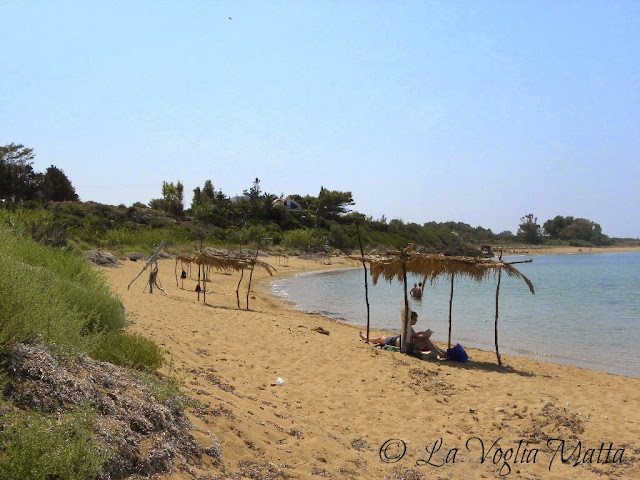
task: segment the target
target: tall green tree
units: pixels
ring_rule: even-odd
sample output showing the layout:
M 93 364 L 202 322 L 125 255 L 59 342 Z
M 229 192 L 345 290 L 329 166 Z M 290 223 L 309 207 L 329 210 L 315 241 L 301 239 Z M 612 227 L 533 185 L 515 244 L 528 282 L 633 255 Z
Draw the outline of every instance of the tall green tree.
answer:
M 222 227 L 226 226 L 231 212 L 231 200 L 220 190 L 216 191 L 211 180 L 206 180 L 202 189 L 195 187 L 191 207 L 191 213 L 199 220 L 211 223 L 217 226 Z
M 14 201 L 37 200 L 42 180 L 42 174 L 35 172 L 32 166 L 35 156 L 33 149 L 25 147 L 24 145 L 12 143 L 4 146 L 0 146 L 0 198 Z
M 312 196 L 308 195 L 302 196 L 297 194 L 293 194 L 289 197 L 299 204 L 303 210 L 309 210 L 313 211 L 317 210 L 317 205 L 318 201 L 317 197 Z
M 534 215 L 530 213 L 526 215 L 520 219 L 520 223 L 517 235 L 519 239 L 529 244 L 537 245 L 541 243 L 542 239 L 542 231 L 541 227 L 537 222 L 537 218 L 534 218 Z
M 263 206 L 262 205 L 263 214 L 265 219 L 273 219 L 274 217 L 273 213 L 274 209 L 274 202 L 279 198 L 277 195 L 264 192 L 261 197 Z
M 179 181 L 175 184 L 173 182 L 169 183 L 163 181 L 162 190 L 162 198 L 150 200 L 149 204 L 150 208 L 171 213 L 178 216 L 182 215 L 184 208 L 183 196 L 184 192 L 183 184 Z
M 249 197 L 249 201 L 250 213 L 253 218 L 259 217 L 264 210 L 264 203 L 260 201 L 260 198 L 262 193 L 259 178 L 255 178 L 254 182 L 248 192 L 244 191 Z
M 317 201 L 319 216 L 328 219 L 335 219 L 339 216 L 352 211 L 346 207 L 355 205 L 351 192 L 346 191 L 328 190 L 322 186 Z
M 551 219 L 544 222 L 543 227 L 545 234 L 549 236 L 549 238 L 553 240 L 561 238 L 561 235 L 564 229 L 574 221 L 574 218 L 570 216 L 568 217 L 564 217 L 559 215 Z
M 589 220 L 582 218 L 576 218 L 561 232 L 562 238 L 569 240 L 580 240 L 590 242 L 594 236 L 601 235 L 601 226 Z
M 215 189 L 211 180 L 206 180 L 204 183 L 203 190 L 202 188 L 203 201 L 206 203 L 208 199 L 209 200 L 214 200 L 216 194 Z
M 78 201 L 79 199 L 71 182 L 62 170 L 52 165 L 45 172 L 41 188 L 42 200 L 47 201 L 61 202 L 64 201 Z
M 191 210 L 195 213 L 195 212 L 199 206 L 200 207 L 203 203 L 202 190 L 199 188 L 201 187 L 197 187 L 193 190 L 193 194 L 191 206 Z
M 179 180 L 176 184 L 163 182 L 162 194 L 168 208 L 169 212 L 175 215 L 182 215 L 184 208 L 184 202 L 183 198 L 184 188 L 182 183 Z
M 606 245 L 611 243 L 610 238 L 603 234 L 601 227 L 598 223 L 592 221 L 584 218 L 575 218 L 571 216 L 565 217 L 557 215 L 554 219 L 546 221 L 543 226 L 546 234 L 553 240 L 559 239 L 571 242 L 576 241 L 587 242 L 596 245 Z

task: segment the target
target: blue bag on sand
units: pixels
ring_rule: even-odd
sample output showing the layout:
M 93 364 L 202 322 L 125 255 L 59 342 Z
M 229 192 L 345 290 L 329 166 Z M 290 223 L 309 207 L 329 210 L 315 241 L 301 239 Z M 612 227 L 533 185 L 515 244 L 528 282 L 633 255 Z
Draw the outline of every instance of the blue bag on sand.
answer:
M 447 350 L 448 359 L 460 362 L 465 362 L 468 360 L 468 356 L 466 352 L 458 342 L 454 347 Z

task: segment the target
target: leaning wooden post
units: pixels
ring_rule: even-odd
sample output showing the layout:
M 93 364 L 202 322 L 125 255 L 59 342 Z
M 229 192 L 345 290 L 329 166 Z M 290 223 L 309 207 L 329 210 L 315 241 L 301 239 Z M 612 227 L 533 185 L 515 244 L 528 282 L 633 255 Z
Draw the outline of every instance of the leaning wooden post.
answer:
M 246 300 L 246 309 L 249 310 L 249 301 L 250 291 L 253 273 L 255 269 L 255 266 L 259 251 L 259 246 L 256 251 L 256 253 L 254 257 L 251 271 L 249 281 Z
M 404 313 L 402 321 L 401 350 L 402 353 L 410 353 L 409 348 L 411 341 L 411 321 L 410 323 L 411 314 L 409 310 L 407 283 L 406 260 L 404 252 L 402 252 L 402 268 L 403 272 L 404 294 L 404 305 L 405 303 Z
M 156 251 L 149 259 L 140 271 L 128 285 L 127 288 L 128 291 L 130 287 L 135 281 L 149 266 L 157 257 L 160 252 L 164 247 L 165 243 L 165 240 L 163 239 L 160 244 Z
M 236 291 L 237 303 L 238 308 L 240 309 L 239 292 L 240 285 L 243 278 L 244 270 L 244 268 L 241 269 L 241 274 L 237 287 Z
M 176 286 L 179 286 L 178 279 L 177 270 L 178 258 L 176 258 L 175 265 L 174 273 L 175 273 L 176 282 Z
M 365 289 L 365 298 L 367 310 L 367 326 L 366 341 L 368 344 L 370 333 L 370 307 L 368 297 L 368 288 L 367 271 L 361 239 L 358 222 L 356 224 L 356 229 L 360 248 L 363 267 L 364 271 Z
M 449 313 L 449 321 L 448 342 L 448 349 L 452 348 L 451 347 L 451 343 L 452 321 L 452 304 L 454 289 L 454 279 L 455 277 L 453 273 L 451 276 L 451 288 L 450 292 Z

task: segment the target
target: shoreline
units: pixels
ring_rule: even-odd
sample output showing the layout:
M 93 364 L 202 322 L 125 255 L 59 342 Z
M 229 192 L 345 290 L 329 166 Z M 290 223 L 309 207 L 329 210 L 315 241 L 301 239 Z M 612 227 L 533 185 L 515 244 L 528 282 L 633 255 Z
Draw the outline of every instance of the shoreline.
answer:
M 170 296 L 144 293 L 142 277 L 127 290 L 127 285 L 142 266 L 130 261 L 113 270 L 104 270 L 109 283 L 124 302 L 133 331 L 149 337 L 166 350 L 167 363 L 160 371 L 182 379 L 184 391 L 200 405 L 189 411 L 196 437 L 206 442 L 205 430 L 215 435 L 221 443 L 222 463 L 215 465 L 205 457 L 196 474 L 234 478 L 251 466 L 260 478 L 280 472 L 294 479 L 321 476 L 340 478 L 429 478 L 438 475 L 448 478 L 477 480 L 500 475 L 501 469 L 512 468 L 507 478 L 569 478 L 578 474 L 574 464 L 551 460 L 553 453 L 546 441 L 553 438 L 565 441 L 567 450 L 580 441 L 583 449 L 613 444 L 613 451 L 624 449 L 623 461 L 605 464 L 581 462 L 579 473 L 586 478 L 600 478 L 601 473 L 640 479 L 640 412 L 632 407 L 640 403 L 640 380 L 632 378 L 502 354 L 504 367 L 497 366 L 495 352 L 467 349 L 473 360 L 466 363 L 427 361 L 393 352 L 383 351 L 359 340 L 356 326 L 297 310 L 269 292 L 271 276 L 256 270 L 249 298 L 250 310 L 244 310 L 248 286 L 244 279 L 240 293 L 242 310 L 237 309 L 235 292 L 239 274 L 213 273 L 206 304 L 197 301 L 193 279 L 185 280 L 185 291 L 175 285 L 174 260 L 160 260 L 158 277 Z M 519 445 L 540 451 L 534 463 L 480 461 L 478 440 L 470 450 L 464 447 L 469 438 L 481 439 L 487 449 L 497 442 L 504 450 Z M 288 268 L 276 265 L 276 276 L 347 267 L 353 263 L 338 259 L 330 266 L 291 257 Z M 176 480 L 193 480 L 191 473 L 176 471 L 157 478 Z M 407 448 L 402 458 L 394 457 L 390 438 Z M 429 462 L 418 463 L 439 440 L 441 447 Z M 454 462 L 444 462 L 453 449 L 460 451 Z M 286 380 L 283 386 L 271 387 L 278 376 Z
M 509 355 L 534 361 L 548 362 L 557 365 L 584 369 L 596 372 L 610 374 L 635 379 L 640 379 L 640 375 L 618 371 L 611 371 L 614 369 L 606 362 L 589 361 L 589 359 L 550 353 L 546 354 L 520 348 L 501 345 L 500 351 L 501 355 Z M 366 329 L 366 323 L 360 324 L 338 316 L 331 316 L 328 312 L 308 310 L 298 307 L 296 300 L 290 300 L 273 292 L 273 285 L 278 279 L 273 279 L 264 286 L 263 293 L 272 296 L 280 301 L 288 308 L 301 313 L 320 316 L 329 320 L 339 322 L 353 329 L 357 333 Z M 495 357 L 495 347 L 491 344 L 483 344 L 468 338 L 459 340 L 467 350 L 471 349 L 484 352 Z M 329 270 L 336 272 L 362 268 L 355 262 L 349 260 L 346 264 L 353 264 L 353 267 L 335 268 L 321 268 L 296 274 L 287 277 L 308 276 L 321 274 Z M 377 328 L 371 327 L 372 331 L 379 332 L 386 336 L 392 336 L 397 334 L 397 329 L 391 328 Z M 632 250 L 622 250 L 614 252 L 607 251 L 587 252 L 587 254 L 617 253 L 640 252 L 640 247 Z M 446 341 L 435 339 L 434 343 L 446 350 Z M 569 251 L 559 251 L 552 255 L 573 254 Z M 336 257 L 338 260 L 342 257 Z
M 589 254 L 612 253 L 619 253 L 640 252 L 640 246 L 635 247 L 631 246 L 627 247 L 582 247 L 560 246 L 543 246 L 539 247 L 533 246 L 524 246 L 520 247 L 507 247 L 508 250 L 515 250 L 520 253 L 505 253 L 504 256 L 537 255 L 548 255 L 571 254 Z

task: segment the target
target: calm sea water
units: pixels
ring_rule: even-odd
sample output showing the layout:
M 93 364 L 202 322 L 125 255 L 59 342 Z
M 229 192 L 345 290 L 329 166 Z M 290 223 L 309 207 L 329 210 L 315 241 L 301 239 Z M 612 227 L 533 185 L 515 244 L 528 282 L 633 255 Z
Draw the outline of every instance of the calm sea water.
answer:
M 532 263 L 515 266 L 534 283 L 536 292 L 533 296 L 523 281 L 503 275 L 500 288 L 499 313 L 499 352 L 640 378 L 640 253 L 591 254 L 535 256 Z M 364 292 L 364 270 L 359 269 L 313 273 L 277 280 L 272 285 L 273 293 L 295 304 L 299 309 L 356 324 L 366 327 L 367 315 Z M 481 283 L 461 278 L 455 280 L 452 314 L 452 343 L 494 351 L 495 292 L 498 279 L 491 279 Z M 426 286 L 422 300 L 410 300 L 410 307 L 419 313 L 418 329 L 432 328 L 435 341 L 447 341 L 449 308 L 450 280 L 444 279 Z M 403 287 L 399 282 L 388 283 L 381 279 L 375 287 L 368 276 L 371 329 L 399 331 L 404 298 Z M 409 277 L 409 287 L 423 280 L 417 277 Z M 510 261 L 523 260 L 511 256 Z

